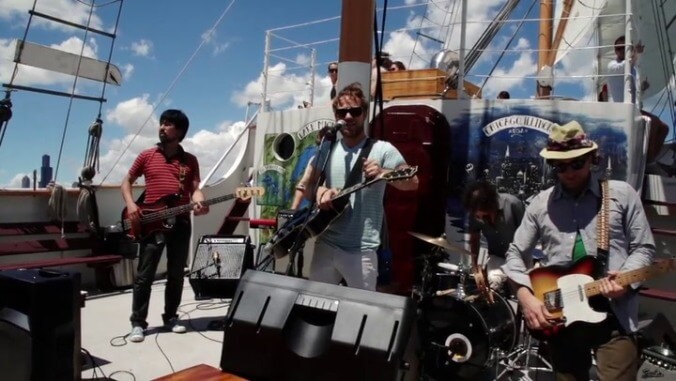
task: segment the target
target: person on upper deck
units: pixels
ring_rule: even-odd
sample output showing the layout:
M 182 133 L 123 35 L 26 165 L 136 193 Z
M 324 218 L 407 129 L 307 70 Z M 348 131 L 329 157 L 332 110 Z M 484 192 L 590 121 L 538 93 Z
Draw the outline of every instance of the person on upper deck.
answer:
M 510 93 L 507 91 L 502 91 L 498 94 L 497 99 L 510 99 Z
M 200 178 L 199 165 L 195 156 L 185 151 L 179 143 L 185 138 L 189 127 L 189 119 L 182 111 L 170 109 L 163 112 L 160 117 L 159 136 L 160 142 L 155 146 L 140 153 L 121 184 L 121 190 L 127 209 L 127 213 L 132 223 L 139 222 L 144 212 L 133 198 L 132 186 L 139 176 L 145 176 L 144 204 L 151 204 L 161 201 L 163 197 L 176 195 L 178 199 L 173 206 L 185 205 L 194 202 L 193 212 L 196 216 L 208 213 L 209 207 L 201 203 L 205 197 L 199 188 Z M 147 318 L 151 294 L 151 288 L 165 245 L 167 250 L 167 280 L 165 288 L 165 305 L 162 317 L 165 329 L 177 333 L 185 333 L 187 328 L 179 323 L 177 312 L 183 292 L 184 272 L 188 257 L 191 233 L 191 223 L 189 214 L 176 216 L 173 230 L 169 233 L 156 232 L 141 241 L 137 275 L 133 286 L 131 323 L 132 329 L 128 336 L 131 342 L 140 342 L 144 340 L 144 330 L 148 327 Z
M 639 54 L 643 53 L 645 47 L 639 42 L 635 47 L 627 47 L 625 44 L 625 36 L 621 36 L 615 40 L 615 49 L 616 59 L 612 60 L 608 65 L 608 71 L 611 75 L 606 80 L 607 90 L 614 102 L 624 102 L 624 76 L 625 54 L 626 50 L 634 50 L 631 59 L 631 75 L 632 80 L 630 84 L 631 88 L 632 103 L 636 103 L 636 97 L 635 78 L 636 74 L 635 63 L 637 62 Z M 646 164 L 652 164 L 659 153 L 668 134 L 669 128 L 659 117 L 642 109 L 640 111 L 643 116 L 649 118 L 651 125 L 648 148 L 646 155 Z M 646 78 L 641 82 L 640 91 L 642 92 L 648 89 L 650 85 Z M 599 97 L 603 97 L 603 91 Z
M 405 71 L 406 69 L 405 65 L 400 61 L 393 61 L 390 66 L 389 65 L 388 71 Z
M 328 66 L 328 71 L 332 85 L 332 87 L 330 93 L 330 99 L 332 100 L 335 98 L 336 94 L 336 88 L 338 69 L 338 63 L 336 62 L 331 62 Z
M 581 260 L 588 256 L 596 256 L 597 261 L 606 257 L 606 266 L 599 268 L 600 283 L 599 289 L 604 301 L 610 304 L 610 312 L 605 320 L 592 326 L 579 323 L 572 324 L 554 336 L 548 338 L 556 380 L 589 380 L 592 349 L 596 357 L 598 378 L 602 381 L 636 381 L 638 351 L 633 334 L 638 328 L 638 283 L 622 286 L 617 280 L 619 274 L 651 265 L 655 252 L 655 245 L 651 230 L 638 193 L 626 182 L 607 179 L 608 199 L 608 216 L 602 216 L 601 206 L 604 202 L 602 179 L 591 171 L 592 165 L 598 162 L 598 145 L 587 137 L 579 123 L 573 121 L 562 126 L 553 125 L 547 145 L 540 153 L 556 173 L 558 184 L 539 193 L 531 202 L 507 252 L 503 269 L 513 285 L 527 326 L 534 331 L 553 328 L 553 317 L 542 301 L 534 295 L 534 287 L 548 287 L 540 282 L 532 283 L 527 270 L 532 264 L 532 251 L 539 240 L 545 256 L 539 260 L 543 266 L 567 264 Z M 607 221 L 607 226 L 601 226 L 608 234 L 608 248 L 606 256 L 598 248 L 599 244 L 606 244 L 598 239 L 605 235 L 596 227 L 601 218 Z M 581 306 L 569 306 L 571 314 L 577 307 L 579 316 Z
M 624 75 L 625 55 L 627 50 L 633 50 L 630 63 L 632 79 L 631 84 L 632 103 L 636 102 L 635 80 L 636 72 L 635 65 L 639 58 L 639 55 L 643 53 L 645 47 L 640 42 L 633 47 L 629 47 L 625 46 L 625 36 L 620 36 L 615 40 L 614 47 L 616 58 L 608 63 L 608 74 L 610 75 L 606 80 L 611 98 L 615 102 L 624 102 L 624 87 L 625 79 Z M 640 91 L 646 91 L 649 87 L 649 82 L 645 79 L 641 82 Z

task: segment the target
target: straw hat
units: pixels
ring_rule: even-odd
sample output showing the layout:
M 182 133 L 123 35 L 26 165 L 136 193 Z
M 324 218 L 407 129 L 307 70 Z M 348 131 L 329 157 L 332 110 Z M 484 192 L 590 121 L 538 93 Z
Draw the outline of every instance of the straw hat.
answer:
M 555 124 L 550 133 L 548 139 L 547 146 L 541 150 L 540 154 L 544 159 L 563 160 L 576 158 L 598 149 L 598 145 L 587 137 L 580 124 L 576 121 L 572 121 L 564 125 Z

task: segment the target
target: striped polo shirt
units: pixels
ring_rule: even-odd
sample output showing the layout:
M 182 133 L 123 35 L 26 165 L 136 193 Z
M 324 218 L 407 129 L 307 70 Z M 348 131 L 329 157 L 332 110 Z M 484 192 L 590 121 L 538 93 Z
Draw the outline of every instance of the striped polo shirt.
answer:
M 350 204 L 339 218 L 329 226 L 327 230 L 317 237 L 317 241 L 322 242 L 348 252 L 359 253 L 363 251 L 376 250 L 380 244 L 380 233 L 382 226 L 384 212 L 383 201 L 386 186 L 386 182 L 381 181 L 373 184 L 354 193 L 350 197 Z M 346 180 L 359 155 L 366 140 L 351 148 L 344 146 L 342 139 L 334 145 L 326 173 L 326 185 L 332 188 L 343 188 Z M 384 141 L 376 141 L 367 157 L 376 161 L 382 168 L 391 169 L 406 164 L 402 155 L 391 143 Z M 360 181 L 364 181 L 363 173 L 360 169 Z
M 145 197 L 144 202 L 149 204 L 157 201 L 161 198 L 168 195 L 179 194 L 181 195 L 180 201 L 176 202 L 175 205 L 181 205 L 189 203 L 194 189 L 193 185 L 195 181 L 200 181 L 199 165 L 195 156 L 187 152 L 186 153 L 180 145 L 178 153 L 169 158 L 165 154 L 161 146 L 159 145 L 142 151 L 132 165 L 128 173 L 131 178 L 137 178 L 144 175 L 145 181 Z M 183 181 L 183 190 L 181 191 L 181 185 L 180 177 L 181 167 L 185 167 L 185 173 Z

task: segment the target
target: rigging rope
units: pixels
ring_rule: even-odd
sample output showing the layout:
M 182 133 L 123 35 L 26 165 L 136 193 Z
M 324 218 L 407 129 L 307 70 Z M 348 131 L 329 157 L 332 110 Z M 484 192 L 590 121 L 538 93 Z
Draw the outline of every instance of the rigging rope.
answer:
M 48 203 L 49 217 L 61 223 L 61 234 L 62 238 L 65 237 L 64 225 L 67 212 L 66 207 L 66 193 L 62 185 L 56 184 L 49 184 L 53 186 L 51 195 Z
M 84 51 L 90 26 L 94 8 L 94 0 L 92 0 L 85 31 L 84 33 L 81 51 L 79 56 L 72 88 L 64 126 L 55 170 L 53 181 L 56 182 L 60 166 L 60 162 L 63 151 L 68 125 L 73 103 L 76 88 L 79 77 L 79 73 Z
M 168 96 L 184 73 L 190 65 L 203 46 L 207 43 L 207 39 L 202 38 L 201 42 L 166 90 L 162 94 L 160 98 L 153 107 L 147 118 L 134 135 L 129 141 L 124 149 L 120 154 L 100 183 L 103 184 L 113 171 L 123 156 L 129 149 L 131 145 L 141 133 L 149 121 L 153 116 L 157 108 L 163 103 L 164 99 Z M 216 29 L 236 1 L 237 0 L 232 0 L 209 31 L 204 34 L 206 35 L 213 35 Z
M 15 63 L 9 83 L 8 89 L 6 92 L 5 98 L 0 102 L 0 146 L 2 145 L 9 121 L 12 117 L 12 113 L 11 109 L 12 105 L 10 98 L 11 88 L 15 80 L 18 73 L 18 68 L 24 45 L 33 16 L 37 2 L 37 0 L 34 0 L 31 12 L 29 12 L 29 17 L 22 40 L 16 42 L 20 45 L 17 48 L 18 52 L 17 56 L 20 59 L 15 59 Z

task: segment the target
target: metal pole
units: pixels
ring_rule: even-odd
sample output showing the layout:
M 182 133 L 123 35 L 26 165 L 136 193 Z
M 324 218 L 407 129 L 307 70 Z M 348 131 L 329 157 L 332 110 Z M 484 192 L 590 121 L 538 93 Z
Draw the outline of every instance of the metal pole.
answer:
M 624 103 L 632 103 L 632 81 L 636 80 L 632 77 L 632 60 L 635 53 L 633 46 L 632 33 L 633 29 L 632 24 L 632 0 L 625 0 L 625 50 L 624 73 Z
M 459 99 L 464 98 L 464 88 L 465 66 L 466 33 L 467 23 L 467 0 L 462 0 L 461 7 L 461 35 L 460 39 L 459 62 L 458 84 L 457 87 L 457 98 Z
M 263 77 L 263 88 L 261 105 L 263 111 L 268 111 L 267 96 L 267 92 L 269 69 L 269 59 L 270 43 L 271 35 L 270 30 L 266 31 L 265 44 L 264 60 Z
M 311 52 L 310 75 L 310 94 L 309 98 L 310 106 L 314 106 L 314 90 L 315 86 L 316 66 L 316 49 L 312 48 Z

